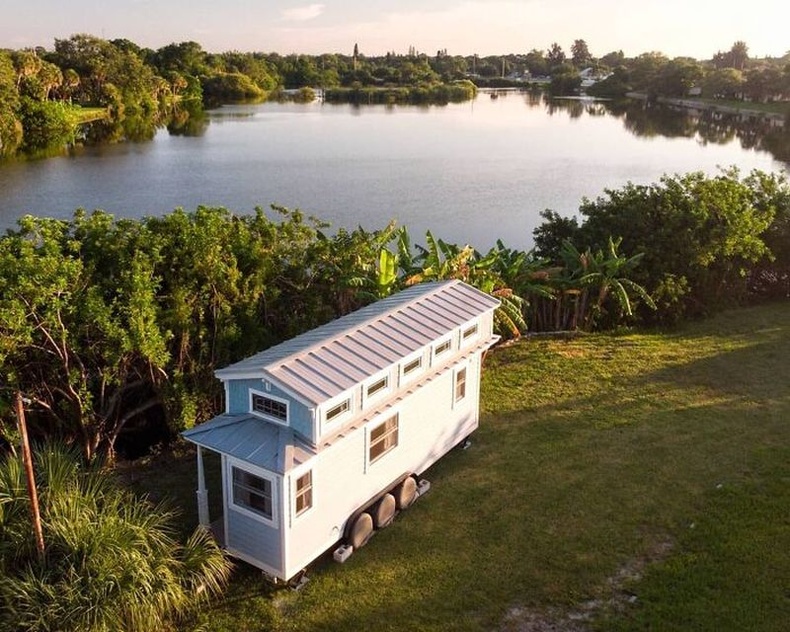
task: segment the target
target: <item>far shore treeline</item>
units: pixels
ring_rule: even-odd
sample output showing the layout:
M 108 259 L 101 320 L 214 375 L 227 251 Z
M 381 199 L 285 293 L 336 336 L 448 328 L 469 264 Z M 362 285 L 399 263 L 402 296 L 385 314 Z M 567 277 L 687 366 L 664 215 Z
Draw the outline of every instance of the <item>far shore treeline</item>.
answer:
M 203 107 L 234 101 L 279 98 L 312 100 L 319 89 L 327 101 L 359 103 L 445 103 L 473 98 L 478 87 L 516 87 L 547 90 L 552 95 L 577 94 L 582 88 L 590 95 L 617 99 L 635 91 L 650 99 L 695 97 L 725 103 L 740 101 L 785 116 L 790 92 L 790 53 L 780 58 L 750 58 L 746 42 L 735 42 L 729 50 L 717 52 L 703 62 L 685 56 L 671 59 L 656 51 L 629 58 L 617 50 L 595 58 L 584 39 L 574 40 L 567 54 L 558 42 L 546 50 L 531 49 L 528 53 L 487 56 L 449 54 L 446 49 L 427 53 L 410 48 L 406 54 L 367 55 L 355 44 L 349 46 L 349 54 L 314 55 L 236 52 L 208 53 L 195 41 L 173 43 L 156 50 L 144 48 L 126 39 L 105 40 L 88 34 L 55 40 L 53 49 L 0 50 L 0 158 L 24 154 L 38 155 L 69 144 L 151 140 L 158 128 L 166 126 L 171 134 L 196 134 L 205 123 Z
M 733 306 L 790 298 L 790 187 L 782 175 L 756 172 L 744 176 L 732 168 L 713 177 L 698 173 L 663 178 L 650 186 L 630 184 L 581 203 L 581 222 L 544 211 L 544 223 L 534 231 L 535 249 L 525 253 L 499 243 L 486 254 L 471 246 L 447 243 L 430 233 L 415 239 L 405 227 L 387 226 L 377 230 L 334 230 L 296 211 L 277 207 L 242 216 L 222 208 L 178 209 L 162 217 L 119 220 L 104 212 L 76 212 L 70 221 L 26 216 L 0 240 L 0 365 L 4 387 L 0 396 L 0 450 L 12 450 L 16 440 L 11 396 L 18 390 L 27 398 L 31 433 L 38 439 L 60 438 L 78 446 L 89 460 L 156 444 L 220 411 L 222 394 L 212 373 L 217 369 L 417 282 L 454 278 L 463 280 L 502 300 L 495 318 L 497 331 L 506 338 L 529 332 L 576 332 L 636 325 L 664 327 Z

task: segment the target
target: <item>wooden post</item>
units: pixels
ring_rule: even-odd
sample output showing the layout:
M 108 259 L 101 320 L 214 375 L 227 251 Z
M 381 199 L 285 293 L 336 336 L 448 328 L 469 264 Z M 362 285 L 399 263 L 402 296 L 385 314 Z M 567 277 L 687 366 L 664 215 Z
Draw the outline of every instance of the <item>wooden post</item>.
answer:
M 208 506 L 208 494 L 205 482 L 205 478 L 202 449 L 199 445 L 197 451 L 198 483 L 198 489 L 196 493 L 197 497 L 199 522 L 200 525 L 207 528 L 210 526 L 210 520 Z
M 22 441 L 23 459 L 23 463 L 26 474 L 28 491 L 30 499 L 32 519 L 39 553 L 43 558 L 45 549 L 35 480 L 32 459 L 27 432 L 23 401 L 21 393 L 17 390 L 15 401 L 17 420 Z

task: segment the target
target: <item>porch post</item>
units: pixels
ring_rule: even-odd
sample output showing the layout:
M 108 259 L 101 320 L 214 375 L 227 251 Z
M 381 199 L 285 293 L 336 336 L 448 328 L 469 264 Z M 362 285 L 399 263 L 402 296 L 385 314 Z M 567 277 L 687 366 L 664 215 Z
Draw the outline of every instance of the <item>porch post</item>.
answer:
M 198 488 L 196 493 L 197 497 L 199 524 L 208 528 L 210 524 L 208 505 L 208 493 L 206 488 L 205 481 L 202 447 L 198 446 L 197 451 L 198 483 Z

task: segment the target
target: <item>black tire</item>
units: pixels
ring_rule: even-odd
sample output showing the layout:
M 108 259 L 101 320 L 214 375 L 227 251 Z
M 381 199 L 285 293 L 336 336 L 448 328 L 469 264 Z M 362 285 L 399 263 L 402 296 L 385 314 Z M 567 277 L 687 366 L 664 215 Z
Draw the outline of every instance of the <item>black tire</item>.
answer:
M 405 479 L 393 490 L 393 494 L 396 501 L 396 505 L 399 510 L 403 510 L 409 507 L 414 501 L 417 495 L 417 485 L 415 480 L 411 475 Z
M 363 512 L 355 518 L 350 530 L 348 538 L 348 542 L 355 550 L 365 545 L 372 535 L 374 530 L 373 526 L 374 524 L 373 519 L 370 514 Z
M 373 521 L 376 529 L 382 529 L 389 525 L 394 519 L 396 508 L 396 501 L 393 495 L 389 493 L 387 493 L 378 501 L 372 511 Z

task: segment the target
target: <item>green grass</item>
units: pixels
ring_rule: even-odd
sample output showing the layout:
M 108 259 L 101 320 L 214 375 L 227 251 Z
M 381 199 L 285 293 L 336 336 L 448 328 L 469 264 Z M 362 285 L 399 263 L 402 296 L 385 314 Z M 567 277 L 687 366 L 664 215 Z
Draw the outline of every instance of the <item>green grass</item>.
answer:
M 76 124 L 81 124 L 108 118 L 108 113 L 107 108 L 72 106 L 72 115 Z
M 254 570 L 241 564 L 224 601 L 198 615 L 203 630 L 502 630 L 781 630 L 790 619 L 790 303 L 729 312 L 670 334 L 587 335 L 565 340 L 532 339 L 490 352 L 486 359 L 481 401 L 482 419 L 469 450 L 450 453 L 425 475 L 434 484 L 430 492 L 342 566 L 323 559 L 312 567 L 309 584 L 300 592 L 269 589 Z M 174 492 L 188 513 L 183 524 L 194 525 L 194 459 L 187 451 L 147 470 L 133 469 L 137 489 Z

